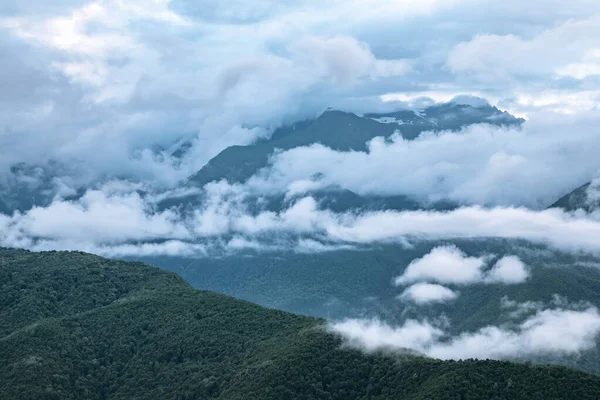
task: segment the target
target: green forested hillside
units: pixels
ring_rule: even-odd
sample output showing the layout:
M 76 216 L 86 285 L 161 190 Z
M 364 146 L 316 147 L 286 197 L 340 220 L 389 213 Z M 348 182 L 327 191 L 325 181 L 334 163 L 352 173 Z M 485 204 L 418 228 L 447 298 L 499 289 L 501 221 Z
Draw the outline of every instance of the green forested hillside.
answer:
M 195 290 L 176 275 L 141 264 L 107 260 L 93 255 L 61 252 L 35 253 L 19 250 L 0 249 L 0 399 L 409 399 L 600 399 L 600 377 L 561 368 L 491 361 L 445 362 L 405 355 L 366 354 L 342 347 L 342 339 L 325 331 L 323 320 L 271 310 L 222 295 Z
M 397 327 L 411 319 L 435 318 L 442 315 L 450 321 L 447 331 L 453 335 L 476 331 L 488 326 L 499 326 L 514 321 L 503 307 L 503 298 L 520 303 L 532 302 L 549 303 L 556 294 L 573 303 L 588 303 L 600 308 L 600 279 L 599 258 L 589 254 L 565 252 L 523 241 L 490 238 L 423 241 L 413 240 L 410 249 L 401 244 L 385 244 L 318 253 L 270 252 L 249 252 L 221 257 L 196 259 L 168 257 L 149 257 L 143 261 L 179 273 L 195 287 L 219 292 L 277 309 L 334 320 L 349 318 L 375 317 Z M 519 284 L 502 284 L 446 285 L 461 294 L 453 301 L 419 305 L 397 299 L 406 287 L 396 287 L 393 282 L 413 260 L 422 257 L 439 245 L 455 245 L 471 256 L 496 255 L 517 255 L 529 267 L 531 278 Z M 543 358 L 544 363 L 549 362 L 600 374 L 600 337 L 596 347 L 575 355 L 563 355 L 551 354 Z M 527 361 L 541 361 L 540 356 L 527 356 Z

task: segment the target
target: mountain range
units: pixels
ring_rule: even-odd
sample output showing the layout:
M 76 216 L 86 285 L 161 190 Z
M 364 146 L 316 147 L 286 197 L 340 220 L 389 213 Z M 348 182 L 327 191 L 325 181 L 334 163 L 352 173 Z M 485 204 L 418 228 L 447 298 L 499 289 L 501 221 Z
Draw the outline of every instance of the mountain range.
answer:
M 179 189 L 201 188 L 208 183 L 225 180 L 231 184 L 243 183 L 267 166 L 274 153 L 310 145 L 319 144 L 338 151 L 365 151 L 369 141 L 377 137 L 389 138 L 396 133 L 406 140 L 413 140 L 425 132 L 458 131 L 473 124 L 489 124 L 495 126 L 518 127 L 525 121 L 486 103 L 471 105 L 450 102 L 431 106 L 422 110 L 404 110 L 388 113 L 369 113 L 362 115 L 334 110 L 327 110 L 315 118 L 302 121 L 276 129 L 267 139 L 260 139 L 251 145 L 228 147 L 212 158 L 209 162 L 178 185 Z M 76 200 L 82 196 L 87 189 L 97 187 L 102 181 L 92 181 L 86 184 L 79 183 L 77 179 L 71 179 L 69 166 L 54 161 L 43 165 L 16 164 L 11 167 L 10 175 L 0 182 L 0 211 L 6 215 L 16 211 L 25 212 L 35 206 L 46 206 L 56 199 Z M 339 211 L 359 208 L 370 209 L 416 209 L 423 208 L 444 209 L 453 208 L 457 205 L 450 201 L 426 202 L 403 195 L 360 195 L 351 191 L 332 187 L 327 187 L 314 191 L 315 197 L 334 209 Z M 198 205 L 197 193 L 187 196 L 167 197 L 158 205 L 159 209 Z M 183 160 L 193 146 L 193 141 L 178 139 L 176 147 L 163 155 L 171 158 L 176 162 Z M 281 209 L 284 205 L 283 196 L 274 195 L 269 198 L 266 209 Z

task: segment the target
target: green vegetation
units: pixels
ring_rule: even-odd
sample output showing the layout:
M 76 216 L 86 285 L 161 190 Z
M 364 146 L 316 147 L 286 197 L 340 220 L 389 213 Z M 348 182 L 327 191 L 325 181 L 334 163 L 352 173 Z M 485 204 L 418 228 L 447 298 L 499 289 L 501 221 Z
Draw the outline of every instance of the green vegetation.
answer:
M 73 252 L 32 253 L 20 250 L 0 249 L 0 393 L 2 399 L 387 399 L 596 399 L 600 397 L 600 377 L 562 368 L 489 361 L 444 362 L 406 355 L 366 354 L 342 347 L 341 339 L 323 329 L 324 321 L 268 309 L 222 295 L 195 290 L 176 275 L 141 264 L 107 260 L 96 256 Z
M 250 252 L 215 258 L 204 258 L 193 260 L 188 258 L 156 257 L 144 259 L 148 263 L 179 273 L 195 287 L 222 293 L 270 307 L 296 313 L 331 319 L 377 317 L 394 325 L 401 325 L 408 319 L 434 318 L 445 314 L 451 323 L 447 330 L 452 335 L 475 331 L 490 325 L 499 326 L 515 320 L 508 318 L 509 311 L 502 308 L 502 297 L 521 303 L 530 302 L 549 303 L 555 294 L 564 297 L 570 302 L 585 302 L 600 307 L 600 273 L 598 257 L 561 251 L 519 240 L 491 239 L 473 239 L 433 241 L 419 241 L 415 239 L 411 248 L 398 244 L 366 246 L 351 250 L 342 250 L 312 254 L 295 253 L 291 251 L 271 252 Z M 392 285 L 393 278 L 399 276 L 412 260 L 430 252 L 435 246 L 454 244 L 471 256 L 496 255 L 518 255 L 531 269 L 531 279 L 516 285 L 485 285 L 481 284 L 462 286 L 446 285 L 461 293 L 457 299 L 451 302 L 417 306 L 396 299 L 405 288 Z M 596 348 L 575 356 L 548 355 L 542 359 L 535 357 L 527 360 L 556 363 L 600 374 L 600 340 Z

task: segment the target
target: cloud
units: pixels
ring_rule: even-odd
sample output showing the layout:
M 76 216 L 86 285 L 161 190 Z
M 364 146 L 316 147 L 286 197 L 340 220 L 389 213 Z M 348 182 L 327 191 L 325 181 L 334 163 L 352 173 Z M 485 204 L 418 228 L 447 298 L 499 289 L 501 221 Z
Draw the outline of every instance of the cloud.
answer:
M 527 266 L 516 256 L 505 256 L 498 261 L 491 270 L 487 272 L 483 282 L 490 283 L 516 284 L 525 282 L 530 276 Z
M 184 257 L 194 258 L 199 257 L 205 257 L 209 255 L 210 247 L 204 244 L 197 244 L 176 240 L 170 240 L 165 242 L 159 243 L 123 244 L 115 245 L 104 245 L 100 246 L 90 245 L 86 248 L 81 248 L 82 242 L 70 243 L 62 243 L 63 249 L 68 250 L 75 248 L 79 248 L 80 250 L 109 257 L 144 257 L 161 256 Z M 57 243 L 45 243 L 43 242 L 36 245 L 36 250 L 53 250 L 57 248 Z
M 401 60 L 377 60 L 366 43 L 360 43 L 355 38 L 337 36 L 329 39 L 324 39 L 316 37 L 305 37 L 294 44 L 293 51 L 298 53 L 299 58 L 304 60 L 315 69 L 320 70 L 323 75 L 330 76 L 338 83 L 347 84 L 355 82 L 358 78 L 366 76 L 378 77 L 376 76 L 403 76 L 410 68 L 406 62 Z
M 298 198 L 278 212 L 257 210 L 255 194 L 246 190 L 245 185 L 232 185 L 222 182 L 208 184 L 203 191 L 185 191 L 153 192 L 146 184 L 120 182 L 110 183 L 88 191 L 79 199 L 65 200 L 58 197 L 47 207 L 36 207 L 26 212 L 0 216 L 0 246 L 35 248 L 43 242 L 45 249 L 55 247 L 84 250 L 95 247 L 178 241 L 194 244 L 227 243 L 235 236 L 266 249 L 272 247 L 312 252 L 366 246 L 379 243 L 397 243 L 408 246 L 412 241 L 466 238 L 488 238 L 521 239 L 570 251 L 600 252 L 600 247 L 594 239 L 600 232 L 600 217 L 595 213 L 576 212 L 569 213 L 558 210 L 533 211 L 523 208 L 497 208 L 465 207 L 446 212 L 430 211 L 381 211 L 336 213 L 322 208 L 313 197 Z M 437 249 L 432 254 L 449 263 L 453 276 L 447 277 L 442 264 L 432 264 L 427 268 L 418 268 L 410 280 L 434 278 L 441 282 L 479 282 L 483 280 L 510 283 L 520 282 L 527 277 L 527 268 L 513 258 L 501 260 L 487 274 L 482 268 L 486 263 L 481 258 L 464 256 L 458 249 Z M 197 197 L 193 206 L 162 209 L 158 204 L 168 198 L 186 195 Z M 435 258 L 429 254 L 425 261 Z M 467 264 L 465 271 L 458 268 Z M 224 244 L 213 248 L 226 248 Z M 417 266 L 426 265 L 422 260 Z
M 421 281 L 434 281 L 439 283 L 454 284 L 471 284 L 482 280 L 482 268 L 485 264 L 485 258 L 468 257 L 456 247 L 452 246 L 435 247 L 430 253 L 419 259 L 412 261 L 401 276 L 395 279 L 395 285 L 403 285 Z
M 148 209 L 142 198 L 137 193 L 119 194 L 109 196 L 100 190 L 87 191 L 83 197 L 76 201 L 56 201 L 45 208 L 35 207 L 24 214 L 16 213 L 13 217 L 8 219 L 8 229 L 23 238 L 47 240 L 79 240 L 83 243 L 90 241 L 98 243 L 115 243 L 136 240 L 151 240 L 163 238 L 178 239 L 190 237 L 188 231 L 181 225 L 177 215 L 173 212 L 168 210 L 163 212 L 154 213 Z
M 519 325 L 516 331 L 507 331 L 497 327 L 486 327 L 474 334 L 464 334 L 453 340 L 448 344 L 439 344 L 430 349 L 429 353 L 434 357 L 445 359 L 468 358 L 498 358 L 519 357 L 540 354 L 575 354 L 595 347 L 595 340 L 600 330 L 600 315 L 595 307 L 582 311 L 558 310 L 544 310 L 536 314 Z
M 587 196 L 586 200 L 589 205 L 593 207 L 598 205 L 600 202 L 600 178 L 595 178 L 588 187 L 586 191 Z
M 337 244 L 333 243 L 324 243 L 316 240 L 310 239 L 300 239 L 294 249 L 295 252 L 300 253 L 308 253 L 312 254 L 317 253 L 321 253 L 333 251 L 346 250 L 351 250 L 356 248 L 350 245 Z
M 463 285 L 484 283 L 491 284 L 497 283 L 508 284 L 515 284 L 522 283 L 529 278 L 529 272 L 525 264 L 516 256 L 505 256 L 498 260 L 490 270 L 484 271 L 487 261 L 492 255 L 480 257 L 470 257 L 466 255 L 456 246 L 439 246 L 421 258 L 412 261 L 401 276 L 395 278 L 394 283 L 398 286 L 418 282 L 431 281 L 444 284 Z M 426 289 L 426 287 L 418 287 L 418 289 Z M 444 287 L 438 286 L 438 290 Z
M 518 319 L 524 316 L 529 316 L 546 308 L 567 308 L 574 310 L 582 311 L 594 307 L 590 302 L 585 301 L 581 301 L 577 303 L 570 302 L 566 297 L 554 294 L 549 302 L 539 301 L 532 301 L 518 302 L 514 300 L 510 300 L 507 295 L 501 298 L 501 308 L 509 311 L 509 318 Z
M 448 66 L 455 73 L 470 73 L 484 80 L 510 80 L 516 75 L 537 77 L 562 75 L 566 75 L 576 78 L 583 78 L 593 73 L 593 69 L 586 70 L 581 64 L 571 64 L 573 60 L 582 61 L 593 57 L 595 48 L 599 43 L 594 39 L 598 34 L 598 25 L 599 15 L 593 14 L 587 19 L 567 21 L 555 27 L 543 31 L 529 40 L 513 34 L 499 35 L 481 34 L 469 41 L 457 44 L 448 56 Z
M 388 140 L 378 137 L 369 142 L 367 151 L 336 151 L 318 144 L 277 153 L 272 156 L 270 165 L 248 181 L 249 189 L 270 193 L 297 192 L 300 182 L 304 188 L 335 186 L 364 195 L 406 195 L 425 202 L 449 199 L 465 204 L 476 204 L 490 206 L 525 206 L 535 208 L 547 207 L 563 195 L 595 177 L 600 169 L 600 161 L 596 155 L 600 145 L 600 137 L 595 124 L 600 121 L 600 114 L 596 112 L 568 116 L 538 115 L 537 119 L 529 121 L 522 128 L 506 129 L 485 125 L 470 126 L 461 132 L 444 132 L 437 134 L 425 134 L 415 140 L 405 140 L 398 135 Z M 578 162 L 572 163 L 576 153 Z
M 0 29 L 6 32 L 11 44 L 5 76 L 11 87 L 16 83 L 27 90 L 15 90 L 15 94 L 34 93 L 19 112 L 0 115 L 0 125 L 12 128 L 0 137 L 0 145 L 9 160 L 42 163 L 51 159 L 68 164 L 85 160 L 85 172 L 101 178 L 104 173 L 151 181 L 172 186 L 201 168 L 207 161 L 228 146 L 249 143 L 265 135 L 283 122 L 316 115 L 342 94 L 349 84 L 363 84 L 401 75 L 408 70 L 405 61 L 393 58 L 378 59 L 372 52 L 369 45 L 348 35 L 316 34 L 304 29 L 296 34 L 280 36 L 280 31 L 269 31 L 271 22 L 263 21 L 260 29 L 238 34 L 243 27 L 228 24 L 208 26 L 194 22 L 170 8 L 169 0 L 155 3 L 107 1 L 73 8 L 73 4 L 65 4 L 65 9 L 46 9 L 49 15 L 34 12 L 0 17 Z M 181 139 L 191 139 L 192 148 L 182 160 L 173 160 L 166 151 L 157 155 L 147 149 L 158 147 L 168 148 Z M 17 138 L 26 135 L 44 138 L 43 146 L 24 148 Z M 237 46 L 231 38 L 246 37 L 247 45 Z M 25 69 L 34 79 L 19 79 Z M 211 57 L 192 57 L 191 54 L 211 54 Z M 342 56 L 352 58 L 352 62 L 340 62 Z M 80 168 L 73 168 L 72 174 L 79 174 Z M 153 26 L 160 30 L 160 36 L 153 31 Z
M 239 1 L 221 4 L 217 2 L 114 0 L 95 2 L 55 1 L 50 5 L 34 0 L 7 0 L 0 7 L 2 70 L 0 82 L 5 90 L 0 95 L 0 157 L 4 174 L 9 164 L 20 161 L 44 163 L 51 159 L 73 167 L 70 175 L 86 181 L 115 176 L 146 180 L 170 187 L 189 176 L 227 146 L 251 143 L 280 125 L 316 115 L 328 106 L 344 107 L 363 112 L 386 106 L 379 98 L 387 93 L 443 93 L 451 97 L 460 93 L 473 93 L 519 109 L 544 108 L 539 99 L 570 99 L 569 109 L 597 105 L 595 19 L 600 10 L 596 1 L 575 0 L 567 10 L 556 0 L 523 3 L 512 0 L 496 4 L 467 0 L 391 1 L 387 0 L 318 2 L 311 0 L 288 3 L 259 0 L 251 8 Z M 194 146 L 184 160 L 171 160 L 169 151 L 144 153 L 141 149 L 169 148 L 188 139 Z M 489 70 L 490 62 L 511 79 L 511 86 L 503 82 L 478 82 L 473 76 Z M 517 68 L 528 68 L 529 75 L 544 76 L 550 68 L 559 75 L 542 81 L 523 76 Z M 524 62 L 511 63 L 505 53 L 521 55 Z M 491 52 L 486 47 L 490 41 L 500 44 Z M 390 36 L 404 39 L 389 41 Z M 503 53 L 498 61 L 493 55 Z
M 437 284 L 419 283 L 411 286 L 405 290 L 402 294 L 398 296 L 400 299 L 412 301 L 420 305 L 425 304 L 450 301 L 457 298 L 458 294 L 450 289 Z
M 581 250 L 597 252 L 600 248 L 592 239 L 600 230 L 600 223 L 593 217 L 591 218 L 583 214 L 571 214 L 559 210 L 533 211 L 522 208 L 500 208 L 486 209 L 479 207 L 466 207 L 448 212 L 422 211 L 398 212 L 390 211 L 366 213 L 339 219 L 339 223 L 328 223 L 323 219 L 329 238 L 352 243 L 369 243 L 402 240 L 412 237 L 423 239 L 468 238 L 518 238 L 538 243 L 548 244 L 566 250 Z
M 560 355 L 577 354 L 595 347 L 597 337 L 600 332 L 600 314 L 594 306 L 583 310 L 553 309 L 541 310 L 513 327 L 488 326 L 474 332 L 466 332 L 448 339 L 444 331 L 430 322 L 410 320 L 400 327 L 393 327 L 376 320 L 348 320 L 333 324 L 332 329 L 345 337 L 349 344 L 370 351 L 382 348 L 399 350 L 411 349 L 435 358 L 456 360 L 470 358 L 515 359 L 549 354 Z
M 359 320 L 352 319 L 341 322 L 332 324 L 332 329 L 341 334 L 347 339 L 350 345 L 363 348 L 370 352 L 381 348 L 404 350 L 410 349 L 415 350 L 423 349 L 431 343 L 442 337 L 444 332 L 440 329 L 427 322 L 420 322 L 413 320 L 409 320 L 403 325 L 399 327 L 393 327 L 378 320 Z

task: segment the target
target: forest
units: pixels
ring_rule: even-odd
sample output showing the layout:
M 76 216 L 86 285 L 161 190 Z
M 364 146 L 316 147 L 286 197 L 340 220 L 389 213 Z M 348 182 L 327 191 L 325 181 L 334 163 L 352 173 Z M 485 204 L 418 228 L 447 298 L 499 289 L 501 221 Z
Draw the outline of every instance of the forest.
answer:
M 116 261 L 78 252 L 55 252 L 35 253 L 22 250 L 0 249 L 0 394 L 3 399 L 412 399 L 600 399 L 600 376 L 580 372 L 561 367 L 486 360 L 441 361 L 423 357 L 418 354 L 380 351 L 370 354 L 345 346 L 342 338 L 329 332 L 325 320 L 268 309 L 223 295 L 194 289 L 177 275 L 137 262 Z

